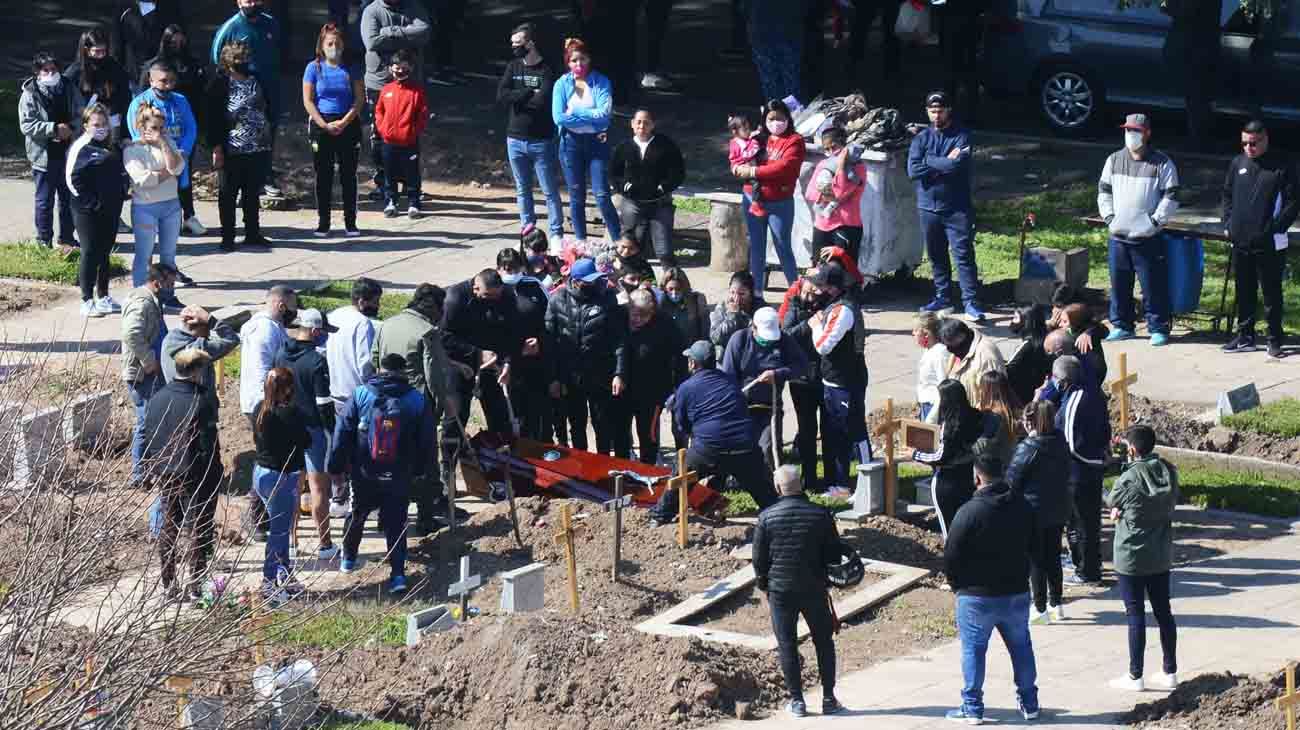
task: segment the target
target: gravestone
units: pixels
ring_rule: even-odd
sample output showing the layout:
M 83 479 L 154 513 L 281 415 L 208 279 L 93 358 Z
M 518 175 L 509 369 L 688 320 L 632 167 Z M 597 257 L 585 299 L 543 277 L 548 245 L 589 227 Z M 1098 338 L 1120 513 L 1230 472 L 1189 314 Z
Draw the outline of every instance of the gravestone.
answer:
M 253 687 L 261 703 L 256 713 L 262 717 L 269 727 L 279 730 L 303 730 L 312 725 L 312 720 L 321 705 L 317 689 L 318 677 L 315 665 L 307 660 L 299 659 L 288 666 L 275 670 L 269 665 L 260 665 L 253 673 Z
M 184 730 L 219 730 L 225 727 L 225 706 L 218 698 L 195 698 L 190 700 L 181 713 L 179 726 Z
M 1259 407 L 1261 403 L 1257 388 L 1255 383 L 1251 383 L 1219 394 L 1216 411 L 1220 423 L 1225 416 L 1243 412 Z
M 64 453 L 62 422 L 63 410 L 59 408 L 51 408 L 19 418 L 13 433 L 14 449 L 11 489 L 28 489 L 38 483 L 44 476 L 55 473 L 63 463 Z
M 916 504 L 926 506 L 935 506 L 933 495 L 933 482 L 931 478 L 919 479 L 915 481 L 916 497 Z
M 90 451 L 94 451 L 100 446 L 101 438 L 105 436 L 112 409 L 112 390 L 102 392 L 76 399 L 66 406 L 62 422 L 63 440 L 65 444 Z
M 456 622 L 445 603 L 407 615 L 407 629 L 405 642 L 407 646 L 416 646 L 425 635 L 447 631 L 455 626 Z
M 500 609 L 506 613 L 522 613 L 542 610 L 544 606 L 544 575 L 545 563 L 538 562 L 513 570 L 502 573 L 503 587 L 500 600 Z
M 857 480 L 849 510 L 840 511 L 836 515 L 837 519 L 849 521 L 859 521 L 866 516 L 884 513 L 885 493 L 885 465 L 883 461 L 874 460 L 865 464 L 859 464 L 857 468 Z

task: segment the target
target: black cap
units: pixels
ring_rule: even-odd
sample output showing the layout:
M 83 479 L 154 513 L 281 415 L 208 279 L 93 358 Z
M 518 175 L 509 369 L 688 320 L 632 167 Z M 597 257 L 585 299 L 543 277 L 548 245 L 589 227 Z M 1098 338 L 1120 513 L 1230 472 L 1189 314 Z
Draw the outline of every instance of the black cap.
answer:
M 407 362 L 405 357 L 398 353 L 389 353 L 382 358 L 380 364 L 381 370 L 388 372 L 401 372 L 406 370 L 407 366 Z
M 951 106 L 948 96 L 945 91 L 940 90 L 929 92 L 925 98 L 925 107 L 936 105 L 947 108 Z
M 808 280 L 815 286 L 820 287 L 833 286 L 840 289 L 845 289 L 844 271 L 840 266 L 832 264 L 823 264 Z

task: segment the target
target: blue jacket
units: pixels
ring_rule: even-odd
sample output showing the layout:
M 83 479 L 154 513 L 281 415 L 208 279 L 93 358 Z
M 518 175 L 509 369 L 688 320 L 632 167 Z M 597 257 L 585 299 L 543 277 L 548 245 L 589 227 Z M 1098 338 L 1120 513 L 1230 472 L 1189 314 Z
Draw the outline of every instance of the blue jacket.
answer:
M 715 368 L 706 368 L 696 372 L 677 388 L 672 406 L 674 435 L 681 444 L 689 434 L 692 446 L 713 450 L 738 450 L 754 447 L 755 441 L 745 399 L 736 380 Z
M 606 131 L 610 125 L 613 103 L 611 83 L 607 77 L 594 70 L 589 72 L 586 80 L 593 96 L 594 105 L 591 109 L 584 108 L 572 113 L 566 113 L 567 104 L 575 89 L 575 79 L 571 72 L 563 75 L 555 82 L 552 94 L 552 117 L 557 128 L 565 129 L 576 126 L 591 126 L 597 133 Z
M 1070 386 L 1062 395 L 1055 423 L 1056 429 L 1064 435 L 1071 456 L 1072 474 L 1078 474 L 1080 468 L 1087 467 L 1101 469 L 1104 465 L 1112 434 L 1105 401 L 1099 389 Z
M 916 184 L 918 209 L 936 213 L 969 212 L 972 206 L 971 189 L 971 144 L 969 132 L 953 123 L 943 130 L 927 127 L 913 138 L 908 153 L 908 175 Z M 955 148 L 968 150 L 954 160 L 947 157 Z
M 336 421 L 327 463 L 330 474 L 339 474 L 349 467 L 355 485 L 360 484 L 389 493 L 403 493 L 408 491 L 414 477 L 428 471 L 438 447 L 432 410 L 421 393 L 410 386 L 403 374 L 382 373 L 373 376 L 357 389 Z M 390 469 L 376 465 L 371 459 L 369 433 L 371 409 L 381 394 L 399 398 L 402 418 L 398 450 L 401 456 Z
M 775 371 L 778 388 L 790 380 L 804 377 L 809 372 L 809 357 L 793 336 L 783 334 L 774 346 L 762 347 L 754 340 L 753 331 L 747 328 L 733 334 L 727 343 L 722 360 L 721 371 L 737 381 L 742 387 L 752 381 L 760 374 L 769 369 Z M 770 385 L 756 385 L 745 393 L 749 403 L 771 405 L 773 391 Z
M 220 69 L 220 50 L 231 41 L 243 41 L 250 46 L 249 71 L 261 84 L 269 106 L 272 120 L 277 119 L 279 108 L 279 66 L 281 35 L 279 22 L 267 12 L 261 12 L 255 21 L 251 21 L 239 11 L 222 24 L 214 36 L 211 48 L 211 62 Z
M 142 137 L 135 121 L 140 104 L 147 101 L 162 111 L 166 117 L 166 133 L 173 141 L 181 152 L 181 156 L 188 161 L 197 139 L 197 123 L 190 104 L 184 95 L 173 90 L 164 100 L 152 88 L 148 88 L 133 98 L 128 108 L 126 123 L 132 140 L 138 140 Z M 178 181 L 180 188 L 190 188 L 190 169 L 187 163 Z

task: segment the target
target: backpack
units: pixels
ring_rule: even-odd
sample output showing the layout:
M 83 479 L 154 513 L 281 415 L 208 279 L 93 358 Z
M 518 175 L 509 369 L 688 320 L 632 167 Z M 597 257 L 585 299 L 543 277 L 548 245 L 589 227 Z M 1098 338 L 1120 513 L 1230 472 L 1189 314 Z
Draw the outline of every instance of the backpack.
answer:
M 400 399 L 376 392 L 376 399 L 371 405 L 368 416 L 369 426 L 369 448 L 371 461 L 378 466 L 392 466 L 397 464 L 403 417 Z

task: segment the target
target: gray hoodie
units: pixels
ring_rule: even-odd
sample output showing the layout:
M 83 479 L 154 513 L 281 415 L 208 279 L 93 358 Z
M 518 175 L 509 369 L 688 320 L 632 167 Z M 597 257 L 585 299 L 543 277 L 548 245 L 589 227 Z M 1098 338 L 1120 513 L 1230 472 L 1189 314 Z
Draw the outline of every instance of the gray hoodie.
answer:
M 211 331 L 206 338 L 197 336 L 178 327 L 168 331 L 163 341 L 161 362 L 163 375 L 167 383 L 173 382 L 177 377 L 174 359 L 177 353 L 187 349 L 200 349 L 205 351 L 211 356 L 213 363 L 225 356 L 241 344 L 239 335 L 227 324 L 213 317 Z M 203 386 L 215 413 L 218 406 L 218 396 L 215 385 L 215 366 L 209 365 L 194 381 Z
M 400 49 L 407 48 L 416 56 L 411 77 L 423 84 L 422 49 L 429 42 L 431 31 L 429 17 L 422 0 L 400 0 L 390 5 L 384 0 L 374 0 L 362 10 L 360 22 L 362 40 L 365 47 L 365 87 L 370 90 L 379 90 L 392 79 L 388 68 L 391 54 Z
M 22 83 L 22 90 L 19 102 L 19 127 L 25 139 L 26 155 L 33 169 L 39 171 L 48 171 L 49 147 L 53 144 L 60 144 L 66 154 L 69 143 L 79 135 L 81 130 L 80 118 L 85 102 L 77 85 L 64 78 L 57 93 L 48 93 L 40 89 L 34 77 L 30 77 Z M 61 116 L 66 114 L 67 124 L 72 128 L 73 136 L 65 143 L 58 143 L 55 138 L 56 112 Z
M 1114 569 L 1119 574 L 1133 576 L 1155 575 L 1169 571 L 1172 564 L 1172 522 L 1179 495 L 1178 474 L 1174 465 L 1152 454 L 1127 464 L 1105 499 L 1106 505 L 1121 510 L 1114 537 Z

